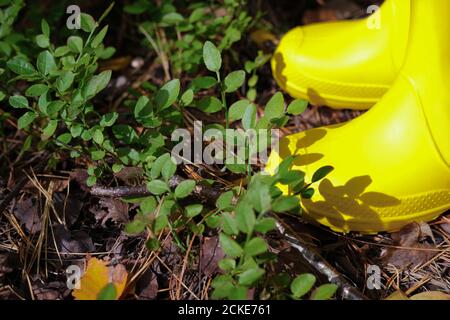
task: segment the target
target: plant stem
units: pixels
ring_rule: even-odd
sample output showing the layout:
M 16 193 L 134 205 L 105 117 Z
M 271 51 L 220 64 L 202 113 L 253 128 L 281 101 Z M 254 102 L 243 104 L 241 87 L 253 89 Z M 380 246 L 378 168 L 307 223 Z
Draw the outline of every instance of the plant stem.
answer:
M 224 92 L 223 86 L 219 72 L 216 72 L 216 76 L 219 84 L 220 86 L 221 95 L 222 105 L 224 109 L 225 115 L 225 126 L 227 130 L 229 127 L 229 122 L 228 111 L 226 101 L 225 90 Z

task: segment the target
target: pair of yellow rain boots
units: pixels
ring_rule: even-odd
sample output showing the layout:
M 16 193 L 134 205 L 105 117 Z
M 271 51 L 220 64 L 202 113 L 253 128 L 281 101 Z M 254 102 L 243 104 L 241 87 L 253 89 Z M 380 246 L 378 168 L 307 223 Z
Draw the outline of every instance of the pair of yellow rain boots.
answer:
M 279 152 L 272 152 L 265 170 L 273 174 L 282 160 L 291 155 L 295 156 L 293 168 L 304 171 L 309 180 L 317 169 L 325 165 L 332 165 L 335 169 L 316 186 L 316 192 L 310 200 L 302 200 L 302 205 L 307 216 L 339 232 L 357 231 L 363 233 L 397 230 L 410 222 L 433 220 L 450 208 L 450 18 L 450 1 L 434 0 L 387 0 L 377 14 L 378 23 L 365 19 L 361 20 L 320 24 L 293 29 L 281 41 L 272 59 L 273 74 L 279 85 L 294 97 L 307 99 L 311 102 L 338 108 L 372 109 L 348 123 L 309 130 L 283 138 L 280 142 Z M 286 186 L 280 186 L 285 193 L 290 193 Z

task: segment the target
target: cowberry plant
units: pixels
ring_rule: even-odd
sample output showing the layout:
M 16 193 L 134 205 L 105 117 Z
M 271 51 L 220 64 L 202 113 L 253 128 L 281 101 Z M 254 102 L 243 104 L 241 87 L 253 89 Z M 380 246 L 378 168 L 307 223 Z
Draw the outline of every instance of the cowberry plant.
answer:
M 126 11 L 133 14 L 150 13 L 152 20 L 141 25 L 141 29 L 160 57 L 169 59 L 171 74 L 165 74 L 170 78 L 162 87 L 143 86 L 124 102 L 126 110 L 120 113 L 110 108 L 99 107 L 98 96 L 109 84 L 112 74 L 110 70 L 98 71 L 98 60 L 110 58 L 116 52 L 114 48 L 104 46 L 103 42 L 109 28 L 101 24 L 112 7 L 108 8 L 98 21 L 88 14 L 81 14 L 81 30 L 73 32 L 62 45 L 54 45 L 50 39 L 52 30 L 46 21 L 42 20 L 39 33 L 33 38 L 38 51 L 36 56 L 24 54 L 14 41 L 12 23 L 23 2 L 14 0 L 6 9 L 0 10 L 0 48 L 5 54 L 0 57 L 0 76 L 7 79 L 1 83 L 0 101 L 7 97 L 11 113 L 17 117 L 17 128 L 27 135 L 21 153 L 34 148 L 51 152 L 53 165 L 67 154 L 72 158 L 82 158 L 88 165 L 87 186 L 92 187 L 112 180 L 110 176 L 135 168 L 139 182 L 145 184 L 150 195 L 123 199 L 136 205 L 137 209 L 132 221 L 125 225 L 125 232 L 131 237 L 145 234 L 147 249 L 156 251 L 160 249 L 160 235 L 169 232 L 180 249 L 187 253 L 189 242 L 199 234 L 219 232 L 219 243 L 226 257 L 218 263 L 222 273 L 212 281 L 212 297 L 219 299 L 246 299 L 252 287 L 273 297 L 301 299 L 315 286 L 315 277 L 309 274 L 301 275 L 292 281 L 287 275 L 280 276 L 270 290 L 265 290 L 267 266 L 276 260 L 276 255 L 271 253 L 264 235 L 276 229 L 276 214 L 301 214 L 301 198 L 310 198 L 314 192 L 314 184 L 324 178 L 333 168 L 323 166 L 313 176 L 311 181 L 306 181 L 304 172 L 292 169 L 294 157 L 289 157 L 283 161 L 274 175 L 266 175 L 256 171 L 250 160 L 260 149 L 271 147 L 260 143 L 256 149 L 251 146 L 245 131 L 263 129 L 266 136 L 271 129 L 284 127 L 291 116 L 301 114 L 307 107 L 306 101 L 296 99 L 286 107 L 283 95 L 279 92 L 273 95 L 265 105 L 263 116 L 258 116 L 255 102 L 257 77 L 256 70 L 268 61 L 268 56 L 261 54 L 252 61 L 246 63 L 244 70 L 225 72 L 222 52 L 230 48 L 251 22 L 236 0 L 225 1 L 226 7 L 233 14 L 217 18 L 210 13 L 213 8 L 200 3 L 189 5 L 190 17 L 184 17 L 166 0 L 157 5 L 152 1 L 139 0 L 126 7 Z M 170 152 L 175 144 L 170 138 L 173 131 L 187 124 L 186 115 L 194 110 L 207 114 L 224 114 L 224 121 L 207 123 L 224 134 L 223 145 L 227 148 L 227 128 L 243 128 L 238 133 L 244 153 L 239 162 L 217 164 L 220 169 L 241 177 L 242 185 L 225 189 L 213 205 L 208 205 L 193 196 L 198 188 L 214 186 L 214 179 L 179 179 L 177 172 L 181 171 Z M 314 289 L 312 299 L 326 299 L 331 297 L 337 288 L 333 285 L 325 285 Z M 171 76 L 200 70 L 211 73 L 183 82 Z M 166 43 L 161 43 L 161 28 L 179 35 Z M 211 40 L 219 34 L 223 35 L 217 47 Z M 279 189 L 283 184 L 291 191 L 288 196 Z M 19 81 L 23 90 L 14 87 Z
M 103 159 L 107 152 L 112 152 L 114 148 L 109 139 L 105 139 L 104 130 L 113 124 L 117 118 L 117 113 L 101 115 L 95 110 L 92 99 L 108 85 L 112 74 L 109 70 L 96 74 L 99 59 L 109 59 L 114 53 L 114 47 L 105 47 L 102 43 L 109 27 L 99 28 L 99 24 L 107 13 L 111 6 L 98 23 L 89 15 L 82 13 L 81 18 L 81 29 L 86 36 L 73 35 L 69 37 L 64 45 L 56 46 L 50 43 L 50 28 L 47 22 L 43 19 L 41 23 L 41 34 L 36 35 L 35 42 L 41 50 L 36 59 L 32 60 L 20 53 L 8 60 L 7 65 L 8 69 L 17 75 L 9 82 L 26 81 L 29 85 L 23 94 L 14 94 L 9 97 L 9 103 L 11 107 L 25 111 L 19 118 L 17 122 L 18 129 L 28 132 L 31 136 L 40 136 L 39 148 L 44 148 L 50 142 L 61 150 L 69 150 L 73 159 L 85 153 L 89 153 L 94 161 L 99 161 Z
M 137 16 L 143 20 L 137 27 L 145 36 L 145 43 L 158 54 L 167 77 L 170 77 L 170 72 L 173 77 L 178 77 L 183 71 L 192 74 L 198 71 L 202 63 L 202 54 L 203 42 L 207 40 L 219 41 L 218 46 L 220 50 L 229 50 L 234 43 L 240 40 L 245 31 L 251 27 L 253 20 L 245 10 L 245 1 L 239 0 L 234 0 L 198 2 L 185 1 L 184 12 L 178 12 L 172 0 L 157 2 L 150 0 L 136 0 L 124 8 L 127 13 Z
M 126 226 L 128 233 L 141 233 L 146 227 L 149 231 L 148 247 L 153 250 L 158 248 L 157 234 L 168 225 L 170 230 L 176 230 L 185 225 L 194 233 L 201 234 L 206 228 L 215 229 L 220 228 L 220 244 L 227 257 L 218 263 L 224 274 L 217 277 L 212 284 L 214 290 L 212 297 L 217 298 L 246 299 L 249 290 L 262 278 L 265 272 L 264 265 L 274 260 L 275 256 L 268 252 L 268 246 L 262 235 L 275 229 L 275 218 L 268 216 L 268 212 L 281 213 L 300 213 L 300 197 L 309 198 L 313 195 L 314 190 L 311 185 L 326 176 L 333 168 L 324 166 L 314 174 L 311 183 L 305 183 L 303 171 L 291 170 L 294 158 L 290 157 L 282 162 L 275 175 L 254 174 L 249 162 L 250 146 L 244 142 L 247 164 L 224 165 L 233 173 L 248 173 L 248 188 L 236 187 L 220 195 L 213 210 L 206 208 L 200 203 L 183 204 L 182 200 L 190 195 L 196 186 L 195 180 L 185 180 L 173 189 L 169 184 L 176 171 L 176 166 L 168 153 L 163 154 L 152 163 L 148 172 L 148 190 L 154 195 L 144 199 L 140 205 L 140 211 L 133 221 Z M 278 126 L 282 126 L 288 121 L 288 114 L 299 114 L 305 110 L 306 102 L 294 99 L 285 112 L 284 99 L 281 93 L 275 94 L 267 103 L 264 116 L 257 120 L 256 106 L 247 99 L 237 101 L 227 108 L 226 95 L 235 92 L 245 83 L 246 72 L 242 70 L 234 71 L 223 77 L 221 73 L 222 61 L 220 52 L 212 42 L 206 42 L 203 47 L 203 58 L 206 68 L 214 73 L 215 77 L 208 76 L 195 79 L 179 98 L 179 82 L 173 79 L 163 87 L 169 100 L 165 100 L 165 107 L 175 103 L 176 109 L 190 107 L 197 108 L 206 113 L 225 112 L 225 128 L 239 119 L 243 129 L 268 129 Z M 148 98 L 142 97 L 137 101 L 135 113 L 148 115 L 141 110 L 154 110 Z M 305 294 L 298 287 L 305 281 L 314 284 L 310 277 L 295 279 L 292 296 L 297 299 Z M 211 96 L 195 99 L 195 95 L 201 89 L 209 89 L 215 86 L 221 98 Z M 314 293 L 314 297 L 318 298 L 327 295 L 321 291 L 327 290 L 332 295 L 334 286 L 327 286 Z M 288 185 L 292 191 L 292 195 L 283 195 L 278 186 L 281 184 Z M 217 128 L 224 129 L 223 124 L 217 124 Z

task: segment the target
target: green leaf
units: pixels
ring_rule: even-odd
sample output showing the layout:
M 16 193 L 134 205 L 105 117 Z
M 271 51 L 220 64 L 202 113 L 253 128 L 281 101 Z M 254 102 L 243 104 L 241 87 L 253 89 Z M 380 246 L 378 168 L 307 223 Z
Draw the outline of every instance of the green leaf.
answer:
M 92 136 L 94 141 L 94 142 L 100 145 L 102 144 L 104 140 L 104 136 L 101 130 L 99 129 L 95 129 Z
M 6 96 L 6 94 L 2 91 L 0 91 L 0 101 L 3 101 Z
M 185 198 L 186 197 L 194 190 L 196 183 L 194 180 L 184 180 L 176 187 L 175 192 L 175 196 L 179 199 Z
M 219 239 L 222 250 L 230 257 L 238 257 L 243 254 L 243 250 L 239 244 L 234 240 L 230 237 L 222 233 L 219 235 Z
M 8 68 L 10 69 L 17 74 L 25 76 L 29 76 L 34 74 L 36 71 L 34 67 L 27 61 L 22 57 L 20 56 L 16 56 L 8 61 L 7 64 Z
M 170 161 L 170 155 L 169 153 L 165 153 L 159 157 L 153 162 L 150 173 L 151 178 L 154 179 L 158 178 L 160 176 L 162 169 L 164 165 L 167 161 Z
M 27 89 L 25 92 L 26 96 L 33 97 L 34 97 L 40 96 L 49 90 L 48 86 L 43 84 L 35 84 L 31 86 L 27 88 Z
M 300 99 L 296 99 L 290 103 L 287 109 L 287 112 L 294 115 L 299 115 L 305 111 L 307 109 L 308 105 L 308 101 Z
M 175 172 L 176 172 L 177 166 L 176 162 L 171 158 L 169 158 L 169 160 L 165 162 L 162 168 L 161 173 L 165 181 L 167 181 L 174 176 Z
M 320 168 L 313 174 L 312 181 L 312 183 L 316 182 L 322 179 L 326 176 L 332 171 L 335 169 L 331 166 L 324 166 Z
M 124 167 L 124 165 L 120 163 L 115 163 L 114 165 L 113 163 L 112 169 L 113 173 L 119 173 Z
M 57 101 L 53 101 L 47 105 L 47 114 L 51 116 L 56 116 L 57 113 L 64 107 L 65 103 L 64 101 L 60 100 L 55 100 Z
M 88 14 L 84 13 L 81 13 L 80 18 L 81 22 L 81 26 L 82 30 L 86 32 L 90 32 L 94 30 L 95 29 L 97 25 L 93 17 Z
M 86 185 L 89 187 L 91 187 L 95 185 L 97 181 L 97 178 L 94 176 L 89 176 L 87 180 L 86 181 Z
M 75 138 L 80 136 L 83 130 L 83 126 L 81 124 L 77 123 L 74 124 L 73 123 L 70 129 L 71 136 Z
M 91 157 L 93 161 L 95 161 L 102 160 L 105 156 L 105 151 L 101 150 L 96 150 L 91 152 Z
M 205 12 L 205 8 L 204 7 L 200 7 L 192 11 L 192 12 L 189 17 L 189 21 L 191 24 L 196 22 L 202 19 L 203 17 Z
M 255 87 L 258 81 L 258 77 L 255 73 L 248 81 L 248 86 L 251 87 Z
M 128 125 L 124 125 L 120 124 L 121 125 L 115 125 L 112 127 L 112 131 L 115 137 L 120 140 L 127 144 L 131 144 L 135 143 L 138 139 L 138 136 L 134 128 Z
M 256 106 L 253 104 L 249 104 L 246 108 L 244 115 L 242 119 L 242 123 L 244 130 L 254 129 L 256 124 Z
M 312 188 L 308 188 L 306 189 L 301 191 L 301 194 L 302 198 L 307 199 L 311 199 L 314 194 L 315 190 Z
M 115 54 L 116 50 L 114 47 L 108 47 L 104 49 L 101 52 L 99 57 L 104 60 L 110 58 Z
M 244 251 L 246 255 L 253 256 L 255 256 L 263 253 L 267 251 L 268 249 L 266 242 L 261 238 L 260 237 L 256 237 L 252 239 L 244 246 Z
M 299 203 L 300 201 L 298 197 L 294 196 L 279 196 L 272 204 L 272 208 L 274 212 L 281 213 L 285 212 L 295 209 L 293 208 L 298 208 L 300 204 Z
M 91 43 L 91 47 L 93 48 L 97 48 L 102 42 L 108 30 L 108 26 L 104 26 L 101 31 L 95 36 Z
M 194 93 L 192 89 L 187 89 L 182 95 L 180 99 L 181 104 L 185 107 L 190 105 L 192 102 L 194 97 Z
M 216 204 L 217 208 L 218 208 L 225 211 L 231 211 L 234 207 L 232 203 L 233 198 L 234 196 L 233 191 L 228 191 L 223 193 L 222 193 L 216 201 Z
M 59 91 L 59 92 L 63 93 L 68 89 L 69 89 L 73 82 L 75 77 L 73 73 L 69 71 L 64 71 L 58 78 L 56 81 L 56 86 Z
M 238 230 L 236 219 L 230 213 L 226 212 L 225 212 L 223 213 L 222 214 L 222 226 L 223 232 L 224 232 L 229 235 L 237 235 L 239 232 L 239 228 Z
M 135 2 L 131 2 L 131 4 L 124 7 L 124 11 L 127 13 L 135 15 L 144 13 L 145 11 L 149 9 L 149 3 L 147 2 L 143 2 L 137 1 Z
M 205 65 L 207 69 L 213 72 L 217 72 L 220 70 L 222 62 L 221 55 L 219 51 L 213 43 L 209 41 L 206 41 L 203 47 L 203 58 Z
M 112 74 L 111 70 L 106 70 L 97 75 L 93 76 L 87 83 L 83 88 L 83 92 L 82 93 L 83 97 L 87 100 L 92 98 L 93 97 L 105 88 L 108 84 L 110 80 Z
M 201 213 L 202 209 L 203 209 L 203 205 L 201 204 L 193 204 L 185 207 L 185 212 L 187 217 L 192 218 L 196 216 Z
M 157 250 L 160 248 L 160 241 L 156 238 L 151 238 L 146 242 L 146 246 L 148 250 L 152 251 Z
M 280 118 L 284 113 L 284 98 L 281 92 L 278 92 L 274 95 L 273 95 L 266 105 L 265 110 L 265 117 L 269 119 Z
M 242 174 L 246 173 L 248 168 L 247 165 L 248 164 L 240 164 L 226 163 L 225 165 L 227 169 L 234 173 L 238 174 Z
M 112 283 L 108 283 L 105 287 L 101 289 L 97 296 L 97 300 L 116 300 L 117 296 L 117 291 L 114 284 Z
M 53 56 L 50 52 L 50 51 L 47 50 L 42 52 L 38 55 L 37 62 L 37 68 L 43 75 L 47 75 L 52 72 L 56 70 L 57 68 L 54 57 Z
M 100 126 L 105 127 L 109 127 L 113 125 L 115 125 L 114 124 L 118 118 L 118 113 L 114 112 L 110 113 L 108 113 L 102 116 L 101 120 L 100 121 Z
M 224 80 L 225 92 L 229 93 L 235 91 L 242 86 L 245 80 L 245 71 L 241 70 L 237 70 L 239 71 L 234 71 L 227 75 Z
M 209 96 L 206 96 L 201 99 L 196 103 L 196 107 L 206 113 L 214 113 L 219 111 L 222 110 L 223 106 L 221 102 L 218 98 Z
M 54 56 L 57 57 L 61 57 L 67 54 L 70 50 L 68 47 L 69 46 L 62 46 L 58 47 L 55 51 Z
M 164 23 L 171 25 L 177 24 L 183 21 L 184 19 L 182 15 L 176 12 L 172 12 L 164 15 L 161 20 Z
M 154 197 L 152 196 L 148 196 L 150 197 L 146 197 L 140 204 L 140 207 L 143 214 L 148 214 L 154 212 L 155 208 L 156 210 L 157 203 Z
M 231 300 L 239 300 L 243 301 L 244 300 L 248 300 L 248 294 L 249 288 L 246 286 L 239 285 L 235 287 L 234 288 L 230 293 L 229 296 L 230 301 Z
M 264 269 L 257 267 L 253 268 L 252 268 L 245 271 L 239 275 L 239 279 L 238 281 L 240 285 L 250 286 L 263 276 L 265 272 Z
M 316 281 L 316 279 L 314 275 L 308 273 L 297 276 L 294 280 L 293 280 L 290 286 L 291 291 L 294 297 L 296 298 L 300 298 L 309 292 L 313 287 Z
M 41 29 L 42 33 L 48 37 L 50 37 L 50 28 L 46 20 L 44 19 L 42 19 L 41 22 Z
M 271 202 L 271 198 L 268 184 L 262 182 L 258 179 L 250 184 L 250 188 L 247 192 L 248 197 L 250 200 L 254 209 L 259 212 L 263 213 L 267 212 L 270 208 Z
M 232 277 L 229 275 L 219 275 L 212 281 L 211 285 L 214 289 L 213 294 L 212 292 L 211 298 L 216 299 L 222 299 L 230 296 L 233 291 L 235 290 L 235 286 L 234 286 Z
M 65 145 L 68 145 L 70 142 L 72 138 L 71 134 L 69 133 L 65 133 L 60 135 L 56 138 L 57 142 L 61 143 Z
M 204 89 L 208 89 L 212 87 L 217 84 L 217 79 L 213 77 L 209 76 L 204 76 L 194 79 L 192 82 L 192 86 L 197 90 Z
M 166 182 L 159 180 L 151 180 L 147 185 L 148 190 L 153 194 L 155 195 L 159 195 L 164 193 L 165 192 L 169 191 L 169 188 Z
M 35 38 L 37 45 L 41 48 L 47 48 L 49 45 L 50 44 L 48 36 L 47 36 L 43 34 L 39 34 L 41 35 L 37 35 Z
M 251 234 L 253 230 L 256 220 L 256 218 L 252 207 L 248 202 L 244 201 L 240 201 L 237 205 L 235 210 L 236 216 L 237 225 L 239 229 L 243 232 L 247 234 Z
M 47 140 L 53 135 L 56 130 L 58 125 L 58 121 L 56 120 L 50 120 L 46 126 L 43 130 L 43 133 L 41 137 L 43 141 Z
M 37 118 L 37 114 L 33 111 L 28 111 L 30 112 L 27 112 L 18 119 L 18 129 L 23 129 L 27 127 L 29 125 Z
M 228 116 L 229 114 L 229 121 L 231 122 L 236 121 L 242 119 L 244 115 L 248 105 L 252 104 L 249 100 L 243 99 L 245 100 L 240 100 L 234 103 L 230 106 Z
M 169 221 L 168 220 L 168 216 L 166 215 L 161 215 L 161 214 L 157 216 L 154 223 L 154 232 L 157 233 L 162 230 L 167 226 Z
M 276 220 L 272 218 L 263 218 L 257 222 L 254 228 L 255 231 L 263 233 L 267 233 L 267 232 L 275 229 L 276 227 Z
M 125 233 L 130 234 L 138 234 L 144 231 L 146 227 L 147 224 L 146 223 L 142 218 L 140 220 L 139 216 L 136 216 L 134 220 L 126 224 L 124 229 Z
M 332 298 L 336 292 L 337 290 L 337 285 L 333 284 L 324 284 L 314 290 L 311 296 L 311 300 L 328 300 Z
M 29 103 L 26 97 L 19 95 L 13 95 L 15 96 L 10 96 L 9 101 L 9 103 L 12 107 L 17 108 L 29 108 Z
M 220 260 L 218 264 L 219 268 L 220 268 L 225 271 L 230 271 L 234 269 L 235 269 L 236 265 L 236 261 L 233 259 L 229 258 L 225 258 L 225 259 Z
M 219 227 L 221 221 L 220 217 L 216 214 L 214 214 L 209 216 L 204 220 L 209 228 L 214 229 Z
M 100 24 L 107 16 L 113 8 L 115 4 L 115 2 L 111 2 L 110 4 L 105 10 L 100 17 L 98 21 L 98 24 Z
M 155 98 L 155 102 L 156 106 L 159 110 L 163 110 L 171 106 L 177 100 L 180 90 L 180 83 L 179 79 L 175 79 L 168 82 L 162 87 L 160 89 L 157 93 Z
M 152 111 L 151 105 L 149 103 L 149 98 L 146 96 L 141 96 L 138 100 L 135 106 L 134 113 L 135 118 L 140 122 L 141 121 L 138 120 L 147 118 L 151 113 Z

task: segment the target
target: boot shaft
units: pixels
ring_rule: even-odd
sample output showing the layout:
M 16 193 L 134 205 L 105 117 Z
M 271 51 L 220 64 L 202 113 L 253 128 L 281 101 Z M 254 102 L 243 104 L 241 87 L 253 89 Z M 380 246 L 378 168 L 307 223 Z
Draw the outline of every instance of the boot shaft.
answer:
M 446 164 L 450 167 L 450 59 L 450 1 L 434 0 L 411 0 L 411 18 L 409 42 L 404 67 L 401 73 L 414 87 L 420 99 L 428 126 L 438 150 Z

